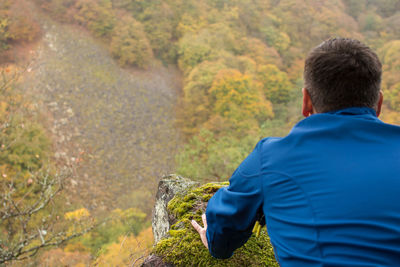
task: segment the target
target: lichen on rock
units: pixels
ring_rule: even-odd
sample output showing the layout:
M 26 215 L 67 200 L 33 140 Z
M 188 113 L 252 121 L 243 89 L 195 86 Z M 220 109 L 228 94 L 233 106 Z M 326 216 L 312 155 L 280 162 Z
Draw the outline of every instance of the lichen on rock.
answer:
M 269 238 L 265 230 L 262 231 L 259 237 L 252 236 L 244 246 L 235 251 L 234 255 L 230 259 L 224 260 L 215 259 L 209 253 L 202 243 L 198 234 L 193 228 L 190 222 L 193 219 L 201 223 L 201 216 L 205 211 L 208 201 L 219 188 L 229 185 L 226 181 L 221 183 L 209 183 L 198 187 L 193 184 L 175 195 L 169 202 L 167 208 L 167 212 L 170 219 L 171 226 L 166 236 L 157 242 L 153 250 L 153 254 L 157 256 L 165 264 L 170 264 L 174 266 L 279 266 L 275 259 L 273 249 L 270 243 Z
M 190 188 L 194 186 L 198 186 L 199 183 L 184 178 L 177 175 L 171 174 L 172 175 L 164 176 L 159 183 L 158 190 L 156 197 L 156 200 L 153 212 L 152 225 L 153 232 L 154 238 L 156 243 L 162 238 L 166 236 L 171 226 L 174 222 L 174 218 L 169 215 L 167 207 L 169 201 L 177 194 L 184 194 Z

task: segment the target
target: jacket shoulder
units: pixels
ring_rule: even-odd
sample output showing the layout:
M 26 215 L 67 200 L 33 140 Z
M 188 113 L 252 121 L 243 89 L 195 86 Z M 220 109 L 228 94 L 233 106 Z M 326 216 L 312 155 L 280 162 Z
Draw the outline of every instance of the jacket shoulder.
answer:
M 272 145 L 282 139 L 277 137 L 268 137 L 263 139 L 258 142 L 254 149 L 238 167 L 234 174 L 237 173 L 244 177 L 250 178 L 251 177 L 256 177 L 261 174 L 262 166 L 264 160 L 263 157 L 264 151 L 269 150 Z

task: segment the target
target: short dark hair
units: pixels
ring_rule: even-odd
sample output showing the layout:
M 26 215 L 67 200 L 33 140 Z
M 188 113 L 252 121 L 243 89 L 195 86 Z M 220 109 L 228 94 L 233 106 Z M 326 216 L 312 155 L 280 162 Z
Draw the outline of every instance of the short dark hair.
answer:
M 304 84 L 310 95 L 313 105 L 317 111 L 321 113 L 351 107 L 366 107 L 375 108 L 379 98 L 380 87 L 382 71 L 382 66 L 376 54 L 367 46 L 357 40 L 345 38 L 335 38 L 325 41 L 310 52 L 305 62 L 304 75 Z

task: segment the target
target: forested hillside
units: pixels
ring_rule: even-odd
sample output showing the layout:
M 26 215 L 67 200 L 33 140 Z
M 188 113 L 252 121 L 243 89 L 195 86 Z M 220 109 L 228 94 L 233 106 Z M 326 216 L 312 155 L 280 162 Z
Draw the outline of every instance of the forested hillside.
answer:
M 156 154 L 145 154 L 143 150 L 163 151 L 168 142 L 160 129 L 171 125 L 170 120 L 160 123 L 165 118 L 175 117 L 174 126 L 181 135 L 180 150 L 171 156 L 171 164 L 177 173 L 202 181 L 225 181 L 260 139 L 266 136 L 284 136 L 300 118 L 300 102 L 304 59 L 309 50 L 327 38 L 336 36 L 355 38 L 365 42 L 377 52 L 383 64 L 383 76 L 384 108 L 382 118 L 385 122 L 400 124 L 400 0 L 30 0 L 0 0 L 0 56 L 5 74 L 9 63 L 17 62 L 21 47 L 28 46 L 56 35 L 57 29 L 49 37 L 43 17 L 93 37 L 123 70 L 143 79 L 154 80 L 163 83 L 164 79 L 154 79 L 156 71 L 162 68 L 177 68 L 175 87 L 179 93 L 174 110 L 169 113 L 159 106 L 171 104 L 157 99 L 166 98 L 175 100 L 158 92 L 154 83 L 131 83 L 108 61 L 91 61 L 102 53 L 86 53 L 79 72 L 73 71 L 71 65 L 82 57 L 76 50 L 90 47 L 61 34 L 53 43 L 70 41 L 70 47 L 56 51 L 52 63 L 42 68 L 42 80 L 52 80 L 54 76 L 63 78 L 47 84 L 55 88 L 54 95 L 62 94 L 69 107 L 82 111 L 75 115 L 85 132 L 73 140 L 92 147 L 95 152 L 81 157 L 88 161 L 85 171 L 91 175 L 81 178 L 85 185 L 82 191 L 91 192 L 90 181 L 100 177 L 113 181 L 123 177 L 115 187 L 105 188 L 107 199 L 119 199 L 113 208 L 116 220 L 112 220 L 84 236 L 54 250 L 65 262 L 60 263 L 55 260 L 51 264 L 97 264 L 101 266 L 114 266 L 133 263 L 137 243 L 135 238 L 152 239 L 149 230 L 144 230 L 148 223 L 153 196 L 147 192 L 154 192 L 158 177 L 152 177 L 154 165 L 146 165 Z M 4 156 L 0 168 L 7 169 L 6 175 L 25 174 L 27 170 L 38 170 L 47 166 L 44 162 L 51 153 L 51 137 L 44 138 L 46 132 L 38 122 L 30 125 L 35 134 L 34 142 L 23 142 L 28 150 L 17 157 Z M 140 133 L 131 144 L 132 151 L 140 143 L 142 152 L 125 152 L 124 147 L 131 133 Z M 124 189 L 129 189 L 129 178 L 144 185 L 126 198 Z M 11 96 L 2 92 L 0 110 L 4 115 L 11 100 Z M 90 207 L 74 203 L 75 209 L 63 207 L 59 214 Z M 142 100 L 129 98 L 129 86 L 141 94 Z M 125 121 L 134 120 L 144 125 L 149 121 L 155 120 L 139 130 Z M 104 159 L 96 162 L 103 167 L 93 169 L 91 155 Z M 2 131 L 2 140 L 12 140 L 15 133 Z M 152 145 L 148 136 L 165 141 L 157 147 Z M 146 171 L 143 177 L 132 177 L 138 167 Z M 149 110 L 136 116 L 123 116 L 138 109 L 145 110 Z M 118 108 L 107 105 L 113 101 L 122 103 Z M 107 144 L 107 149 L 102 151 L 97 144 Z M 103 85 L 110 89 L 106 93 L 99 90 Z M 34 5 L 38 11 L 33 11 L 27 4 Z M 97 76 L 97 81 L 87 80 Z M 94 104 L 87 104 L 95 98 Z

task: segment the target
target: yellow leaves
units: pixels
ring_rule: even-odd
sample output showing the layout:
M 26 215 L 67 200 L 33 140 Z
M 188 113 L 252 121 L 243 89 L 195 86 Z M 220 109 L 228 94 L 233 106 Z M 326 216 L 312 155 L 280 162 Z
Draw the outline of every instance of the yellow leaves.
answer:
M 386 123 L 400 125 L 400 112 L 392 110 L 385 105 L 383 105 L 382 110 L 382 112 L 380 118 Z
M 143 261 L 144 256 L 148 254 L 153 244 L 154 240 L 151 227 L 149 227 L 141 232 L 140 232 L 138 236 L 120 236 L 117 242 L 110 245 L 106 247 L 106 252 L 100 255 L 100 257 L 96 259 L 95 264 L 97 266 L 124 266 L 131 265 L 135 260 L 138 267 Z
M 3 77 L 2 78 L 7 80 L 13 78 L 13 76 L 15 76 L 19 74 L 19 73 L 24 71 L 24 69 L 19 66 L 15 64 L 7 64 L 6 66 L 2 67 L 0 67 L 0 73 Z M 19 80 L 22 77 L 18 77 Z M 1 29 L 0 32 L 1 34 Z M 20 74 L 19 76 L 21 76 Z
M 116 28 L 113 33 L 111 43 L 111 50 L 114 56 L 119 59 L 121 66 L 132 65 L 142 68 L 147 68 L 150 64 L 153 59 L 153 53 L 149 42 L 143 28 L 142 24 L 129 16 L 125 16 L 116 24 Z
M 275 64 L 279 66 L 282 64 L 280 56 L 276 49 L 272 47 L 268 47 L 265 43 L 258 39 L 254 38 L 242 38 L 241 43 L 243 47 L 243 53 L 249 57 L 256 61 L 257 64 Z
M 0 119 L 3 118 L 3 117 L 6 113 L 7 109 L 9 106 L 9 104 L 8 103 L 4 101 L 0 101 Z
M 304 64 L 304 59 L 302 58 L 298 58 L 300 59 L 295 59 L 292 63 L 290 67 L 287 71 L 288 75 L 288 78 L 293 82 L 297 81 L 298 79 L 302 79 Z
M 78 22 L 82 24 L 87 26 L 89 30 L 99 37 L 105 37 L 113 30 L 116 18 L 113 10 L 111 1 L 107 0 L 98 1 L 88 0 L 79 0 L 75 3 L 75 7 L 78 11 L 78 14 L 73 18 Z
M 276 23 L 269 23 L 268 26 L 274 25 L 277 30 L 274 34 L 265 33 L 269 45 L 272 40 L 285 40 L 278 33 L 283 32 L 290 36 L 290 46 L 302 47 L 305 52 L 323 40 L 333 36 L 339 36 L 356 38 L 358 39 L 363 37 L 358 33 L 358 26 L 356 20 L 346 13 L 346 8 L 340 0 L 329 1 L 281 0 L 273 10 L 274 16 L 282 18 L 280 22 Z M 273 32 L 269 29 L 268 31 Z
M 123 210 L 118 208 L 112 211 L 112 215 L 116 217 L 117 218 L 125 219 L 128 218 L 135 218 L 141 220 L 145 219 L 146 215 L 145 213 L 140 210 L 135 208 L 131 208 Z
M 197 65 L 206 60 L 209 60 L 212 49 L 213 50 L 208 41 L 207 33 L 203 32 L 202 36 L 191 34 L 187 34 L 180 40 L 179 45 L 178 55 L 179 55 L 178 65 L 182 71 L 186 74 L 190 73 L 191 70 Z
M 214 111 L 223 117 L 238 122 L 245 119 L 255 118 L 259 121 L 262 121 L 268 118 L 272 118 L 273 116 L 272 106 L 270 102 L 265 99 L 261 91 L 260 84 L 252 80 L 250 76 L 241 74 L 238 70 L 229 69 L 227 70 L 221 70 L 216 77 L 209 91 L 213 98 L 213 103 Z
M 290 44 L 291 40 L 288 34 L 284 32 L 278 31 L 273 32 L 273 30 L 270 34 L 270 31 L 267 39 L 271 45 L 279 51 L 282 52 L 288 49 L 288 48 Z
M 1 182 L 5 182 L 12 181 L 13 177 L 14 177 L 16 172 L 15 172 L 9 164 L 3 164 L 1 165 L 0 166 L 0 176 L 1 174 L 0 180 Z M 3 143 L 1 146 L 3 147 Z M 1 148 L 0 151 L 2 150 Z
M 152 229 L 153 228 L 149 227 L 148 228 L 139 233 L 138 238 L 137 236 L 137 241 L 141 241 L 144 248 L 149 248 L 152 246 L 154 239 Z
M 77 267 L 90 266 L 91 256 L 88 252 L 74 251 L 67 251 L 60 248 L 55 248 L 46 251 L 39 256 L 39 261 L 41 266 L 66 266 Z
M 197 33 L 199 30 L 207 25 L 205 18 L 201 17 L 194 17 L 189 15 L 185 13 L 186 14 L 183 14 L 179 23 L 176 29 L 178 34 L 181 38 L 185 33 Z
M 85 208 L 80 208 L 82 209 L 73 210 L 75 211 L 68 212 L 64 214 L 65 219 L 75 221 L 79 221 L 83 219 L 87 219 L 90 215 L 89 211 Z
M 400 70 L 400 40 L 394 40 L 389 42 L 382 47 L 379 51 L 380 57 L 382 59 L 383 67 L 383 71 L 382 88 L 384 91 L 389 90 L 390 94 L 393 94 L 393 89 L 398 87 L 396 84 L 400 83 L 400 76 L 398 75 Z M 393 96 L 388 96 L 391 97 Z
M 9 49 L 11 42 L 20 42 L 31 41 L 39 35 L 40 28 L 37 22 L 33 19 L 31 10 L 24 5 L 15 0 L 11 2 L 5 6 L 0 6 L 0 51 L 4 49 Z
M 400 111 L 400 82 L 397 83 L 390 87 L 388 91 L 385 91 L 385 96 L 384 98 L 386 102 L 388 102 L 391 108 L 397 111 Z
M 64 251 L 65 252 L 73 252 L 77 251 L 82 252 L 87 252 L 88 250 L 88 248 L 84 246 L 81 242 L 77 242 L 75 243 L 69 243 L 65 246 Z
M 36 38 L 39 33 L 39 25 L 30 19 L 21 15 L 20 16 L 15 18 L 10 26 L 10 36 L 12 40 L 19 41 L 31 41 L 35 38 Z
M 6 29 L 9 25 L 9 19 L 6 17 L 4 17 L 0 19 L 0 33 L 5 34 Z
M 272 64 L 267 65 L 259 67 L 257 75 L 257 79 L 261 82 L 263 86 L 263 90 L 267 99 L 274 103 L 286 103 L 290 101 L 292 86 L 286 73 L 282 71 L 280 71 L 278 67 Z
M 67 232 L 66 230 L 67 235 L 71 235 L 78 232 L 84 231 L 89 228 L 93 226 L 94 221 L 89 212 L 86 208 L 82 208 L 70 212 L 66 212 L 64 215 L 65 220 L 67 220 L 68 226 Z
M 382 56 L 382 63 L 387 66 L 385 67 L 389 69 L 390 69 L 394 67 L 400 63 L 400 58 L 399 60 L 400 52 L 400 40 L 394 40 L 383 46 L 383 47 L 380 52 L 381 52 Z
M 178 64 L 185 75 L 189 74 L 195 67 L 206 60 L 211 61 L 217 60 L 228 54 L 240 49 L 238 40 L 239 34 L 231 30 L 230 26 L 225 23 L 216 23 L 214 24 L 209 24 L 208 27 L 202 28 L 198 33 L 187 33 L 179 40 L 178 57 L 179 55 Z

